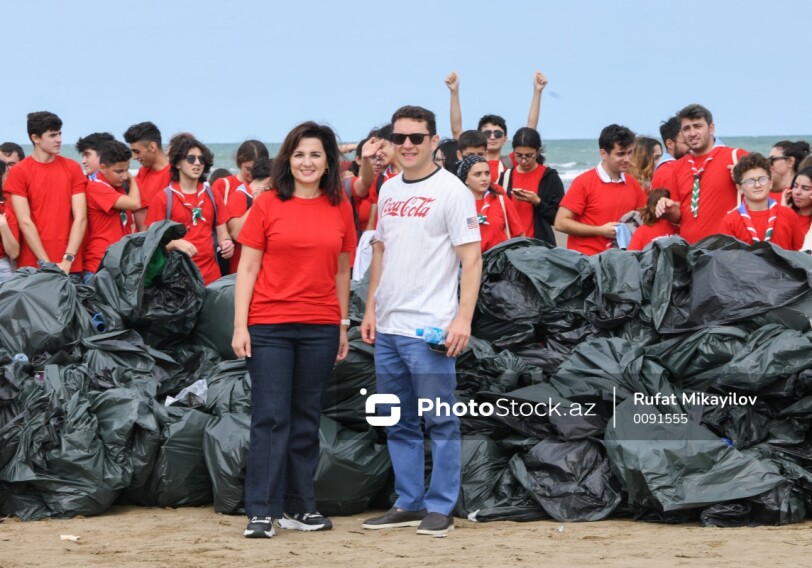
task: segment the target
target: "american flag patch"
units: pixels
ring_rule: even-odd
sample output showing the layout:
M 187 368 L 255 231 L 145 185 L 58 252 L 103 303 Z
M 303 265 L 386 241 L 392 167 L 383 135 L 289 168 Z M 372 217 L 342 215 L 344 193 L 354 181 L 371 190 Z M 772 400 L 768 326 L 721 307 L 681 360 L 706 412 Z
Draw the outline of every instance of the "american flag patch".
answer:
M 467 229 L 474 229 L 478 228 L 479 225 L 478 220 L 476 216 L 465 219 L 467 220 L 466 221 L 466 225 Z

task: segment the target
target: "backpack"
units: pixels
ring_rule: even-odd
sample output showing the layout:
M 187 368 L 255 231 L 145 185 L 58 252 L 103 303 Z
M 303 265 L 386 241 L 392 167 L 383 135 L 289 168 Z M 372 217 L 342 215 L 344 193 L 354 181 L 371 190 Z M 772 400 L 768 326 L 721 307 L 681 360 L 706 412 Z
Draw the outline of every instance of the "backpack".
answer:
M 214 214 L 212 229 L 212 236 L 216 260 L 222 276 L 229 274 L 229 260 L 222 258 L 216 232 L 218 214 L 218 210 L 215 198 L 210 186 L 208 183 L 204 183 L 204 189 L 213 206 Z M 166 220 L 171 220 L 171 214 L 173 203 L 173 192 L 170 186 L 165 189 L 167 197 L 166 216 Z M 251 206 L 253 199 L 249 197 L 249 207 Z

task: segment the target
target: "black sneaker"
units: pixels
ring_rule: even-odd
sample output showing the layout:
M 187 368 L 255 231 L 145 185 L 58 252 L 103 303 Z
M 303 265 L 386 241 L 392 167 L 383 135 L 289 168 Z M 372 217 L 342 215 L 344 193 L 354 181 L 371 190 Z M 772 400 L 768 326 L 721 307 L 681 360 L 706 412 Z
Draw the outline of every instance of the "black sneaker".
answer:
M 375 530 L 376 529 L 407 527 L 412 527 L 420 525 L 422 520 L 426 517 L 427 512 L 425 509 L 418 511 L 406 511 L 400 510 L 396 507 L 392 507 L 388 512 L 381 516 L 369 519 L 363 522 L 362 528 Z
M 454 524 L 453 517 L 444 515 L 440 513 L 433 512 L 426 515 L 417 530 L 417 534 L 428 535 L 439 537 L 447 536 L 450 531 L 454 529 Z
M 273 517 L 255 517 L 257 516 L 251 518 L 243 534 L 248 538 L 269 538 L 273 537 L 275 533 L 273 525 Z
M 317 512 L 313 513 L 293 514 L 284 513 L 282 518 L 278 520 L 279 528 L 306 531 L 310 531 L 327 530 L 332 529 L 333 525 L 331 520 Z

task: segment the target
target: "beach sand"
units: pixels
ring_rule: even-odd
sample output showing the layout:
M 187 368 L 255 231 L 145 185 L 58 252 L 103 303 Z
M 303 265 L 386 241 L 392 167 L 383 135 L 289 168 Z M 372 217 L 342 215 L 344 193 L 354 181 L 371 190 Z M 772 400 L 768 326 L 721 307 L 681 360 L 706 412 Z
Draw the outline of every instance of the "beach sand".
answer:
M 366 531 L 359 526 L 370 514 L 333 518 L 335 530 L 316 533 L 277 530 L 275 538 L 254 540 L 241 537 L 246 518 L 216 514 L 211 507 L 174 509 L 115 507 L 102 516 L 66 520 L 52 520 L 24 523 L 12 518 L 0 522 L 0 568 L 55 566 L 202 567 L 244 566 L 328 567 L 333 568 L 394 565 L 400 567 L 441 566 L 475 567 L 516 566 L 557 566 L 643 567 L 676 566 L 682 567 L 809 566 L 812 558 L 812 521 L 789 526 L 728 529 L 704 528 L 695 525 L 664 525 L 618 520 L 589 523 L 562 523 L 551 521 L 524 523 L 501 522 L 478 524 L 457 518 L 455 530 L 445 539 L 416 535 L 413 528 Z M 61 535 L 80 536 L 78 543 L 60 539 Z

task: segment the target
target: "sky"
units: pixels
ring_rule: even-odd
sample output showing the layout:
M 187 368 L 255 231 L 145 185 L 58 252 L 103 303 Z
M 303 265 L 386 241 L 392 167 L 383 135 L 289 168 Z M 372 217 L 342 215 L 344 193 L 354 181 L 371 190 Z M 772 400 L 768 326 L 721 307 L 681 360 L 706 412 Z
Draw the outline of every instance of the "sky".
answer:
M 540 69 L 550 80 L 543 96 L 539 129 L 543 139 L 594 138 L 609 123 L 623 124 L 642 134 L 657 135 L 659 123 L 687 104 L 699 101 L 713 112 L 718 135 L 788 135 L 812 133 L 812 76 L 807 69 L 812 45 L 812 1 L 786 0 L 778 4 L 760 0 L 706 0 L 699 2 L 664 0 L 503 0 L 436 0 L 333 2 L 315 0 L 280 2 L 269 0 L 40 0 L 3 5 L 3 70 L 0 139 L 27 143 L 26 113 L 37 110 L 55 111 L 62 119 L 66 142 L 95 131 L 108 131 L 119 137 L 129 125 L 146 120 L 155 121 L 165 136 L 189 130 L 208 143 L 238 142 L 251 137 L 277 143 L 297 123 L 311 119 L 330 124 L 343 142 L 361 139 L 371 127 L 386 123 L 399 105 L 417 104 L 435 111 L 440 135 L 449 135 L 449 94 L 443 80 L 450 71 L 458 71 L 464 128 L 475 128 L 478 117 L 491 112 L 505 117 L 510 132 L 526 123 L 534 72 Z

